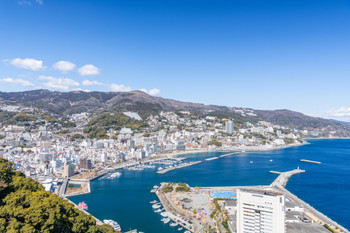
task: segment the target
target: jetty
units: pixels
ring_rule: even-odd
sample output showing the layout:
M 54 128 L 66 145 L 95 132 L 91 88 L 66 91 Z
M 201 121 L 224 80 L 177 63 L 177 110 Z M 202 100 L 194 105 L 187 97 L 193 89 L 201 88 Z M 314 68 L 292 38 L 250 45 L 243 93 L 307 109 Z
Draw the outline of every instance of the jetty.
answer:
M 190 166 L 197 164 L 202 163 L 202 161 L 197 161 L 195 162 L 186 163 L 173 167 L 172 167 L 158 171 L 156 172 L 159 174 L 164 174 L 168 172 L 173 170 L 182 168 Z
M 312 163 L 317 164 L 321 164 L 321 162 L 317 161 L 308 160 L 304 159 L 299 160 L 302 162 Z
M 279 174 L 279 175 L 271 185 L 273 187 L 285 187 L 290 177 L 296 174 L 303 173 L 306 171 L 304 170 L 302 170 L 298 168 L 293 170 L 285 172 L 281 172 L 279 173 L 275 171 L 269 171 L 272 173 Z
M 205 159 L 207 161 L 216 160 L 214 159 L 219 159 L 219 157 L 213 157 Z
M 241 152 L 232 152 L 234 153 L 230 153 L 219 156 L 220 158 L 225 157 L 236 154 L 239 154 Z

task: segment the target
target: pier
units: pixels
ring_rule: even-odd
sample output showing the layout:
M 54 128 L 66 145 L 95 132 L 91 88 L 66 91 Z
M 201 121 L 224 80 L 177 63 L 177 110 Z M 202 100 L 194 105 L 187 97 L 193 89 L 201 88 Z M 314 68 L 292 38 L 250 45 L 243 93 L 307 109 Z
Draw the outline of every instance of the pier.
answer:
M 306 171 L 304 170 L 302 170 L 298 168 L 299 169 L 292 170 L 287 172 L 283 172 L 279 173 L 275 171 L 269 171 L 272 173 L 279 174 L 279 175 L 276 179 L 271 185 L 273 187 L 285 187 L 290 177 L 296 174 L 303 173 Z
M 317 164 L 321 164 L 321 162 L 317 161 L 308 160 L 304 159 L 299 160 L 302 162 L 312 163 Z
M 197 162 L 192 162 L 183 164 L 173 167 L 161 170 L 162 171 L 157 171 L 158 174 L 164 174 L 168 172 L 173 170 L 182 168 L 190 166 L 201 163 L 203 161 L 195 161 Z

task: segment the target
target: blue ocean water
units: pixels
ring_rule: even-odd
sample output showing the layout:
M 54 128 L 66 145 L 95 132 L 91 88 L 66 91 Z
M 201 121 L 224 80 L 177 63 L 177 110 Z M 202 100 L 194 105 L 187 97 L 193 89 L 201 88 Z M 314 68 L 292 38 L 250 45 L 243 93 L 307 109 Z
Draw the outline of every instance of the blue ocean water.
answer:
M 278 175 L 269 173 L 270 170 L 285 171 L 294 169 L 298 166 L 307 172 L 292 177 L 287 185 L 287 189 L 346 228 L 350 229 L 350 140 L 309 140 L 310 144 L 298 147 L 293 147 L 280 150 L 265 152 L 243 153 L 205 162 L 205 158 L 226 154 L 219 152 L 184 155 L 188 160 L 203 160 L 203 163 L 169 172 L 165 174 L 156 174 L 154 169 L 146 169 L 142 171 L 134 171 L 122 170 L 121 178 L 110 180 L 94 180 L 91 184 L 92 193 L 69 198 L 76 203 L 84 201 L 88 204 L 90 213 L 100 219 L 112 219 L 117 221 L 124 231 L 135 229 L 148 233 L 158 233 L 179 232 L 176 227 L 173 228 L 161 222 L 161 216 L 153 211 L 149 202 L 156 199 L 156 195 L 149 192 L 153 186 L 163 182 L 185 182 L 192 186 L 225 186 L 248 185 L 269 185 Z M 319 161 L 323 164 L 315 164 L 300 162 L 300 158 Z

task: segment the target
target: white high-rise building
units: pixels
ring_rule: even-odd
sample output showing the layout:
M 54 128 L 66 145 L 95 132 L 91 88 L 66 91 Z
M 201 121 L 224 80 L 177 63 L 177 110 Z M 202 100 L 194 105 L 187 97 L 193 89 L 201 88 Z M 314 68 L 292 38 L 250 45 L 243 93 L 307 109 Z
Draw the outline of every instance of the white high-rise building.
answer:
M 237 193 L 237 233 L 285 233 L 285 196 L 281 193 L 271 191 L 267 191 L 254 189 L 239 189 Z
M 231 134 L 234 132 L 234 122 L 230 121 L 227 121 L 225 124 L 225 132 Z

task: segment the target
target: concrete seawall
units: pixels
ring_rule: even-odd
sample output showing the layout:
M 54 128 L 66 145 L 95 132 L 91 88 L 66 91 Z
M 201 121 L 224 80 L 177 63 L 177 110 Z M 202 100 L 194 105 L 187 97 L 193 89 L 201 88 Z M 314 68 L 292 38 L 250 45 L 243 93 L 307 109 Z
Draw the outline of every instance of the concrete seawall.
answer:
M 162 171 L 157 171 L 158 174 L 164 174 L 170 171 L 186 167 L 201 163 L 203 162 L 201 161 L 195 161 L 197 162 L 192 162 L 184 164 L 182 164 L 178 166 L 173 167 L 161 170 Z

